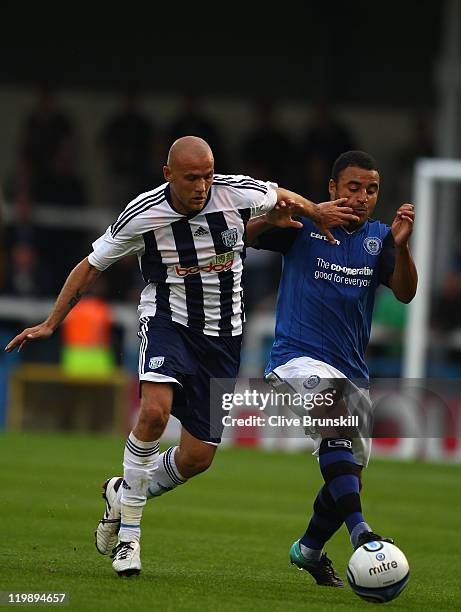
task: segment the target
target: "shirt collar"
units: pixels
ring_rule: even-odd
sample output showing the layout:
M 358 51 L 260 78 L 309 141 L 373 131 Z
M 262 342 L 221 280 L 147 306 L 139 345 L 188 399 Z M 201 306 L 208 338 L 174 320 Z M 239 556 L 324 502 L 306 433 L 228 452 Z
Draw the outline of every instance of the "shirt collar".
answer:
M 178 214 L 184 217 L 188 218 L 192 218 L 201 213 L 205 209 L 209 202 L 211 198 L 213 186 L 210 187 L 207 198 L 203 207 L 198 211 L 185 214 L 177 210 L 173 204 L 171 194 L 170 184 L 168 183 L 165 188 L 164 191 L 165 198 L 171 208 Z

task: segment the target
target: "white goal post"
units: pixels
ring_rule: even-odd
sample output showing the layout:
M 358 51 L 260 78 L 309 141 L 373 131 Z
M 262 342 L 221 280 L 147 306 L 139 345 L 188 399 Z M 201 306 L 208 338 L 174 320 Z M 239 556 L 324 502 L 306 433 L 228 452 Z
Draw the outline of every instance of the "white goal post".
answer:
M 405 331 L 402 374 L 404 378 L 424 378 L 426 374 L 426 359 L 429 335 L 429 310 L 431 294 L 431 278 L 434 242 L 428 238 L 433 232 L 435 221 L 435 213 L 436 181 L 455 182 L 461 182 L 461 160 L 423 158 L 416 162 L 413 189 L 413 201 L 415 205 L 416 219 L 412 240 L 412 248 L 419 279 L 417 294 L 409 306 L 408 315 L 408 321 Z

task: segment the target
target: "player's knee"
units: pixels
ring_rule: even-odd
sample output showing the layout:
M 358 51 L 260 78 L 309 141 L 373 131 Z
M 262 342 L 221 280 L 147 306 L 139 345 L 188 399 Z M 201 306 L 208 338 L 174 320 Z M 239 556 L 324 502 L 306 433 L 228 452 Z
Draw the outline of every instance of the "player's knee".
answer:
M 160 427 L 163 429 L 167 424 L 169 417 L 169 411 L 159 403 L 145 402 L 141 402 L 141 408 L 138 419 L 139 422 L 146 425 Z
M 171 384 L 165 384 L 151 383 L 143 381 L 141 389 L 141 400 L 140 411 L 138 421 L 149 427 L 160 428 L 162 432 L 168 421 L 172 404 L 173 390 Z

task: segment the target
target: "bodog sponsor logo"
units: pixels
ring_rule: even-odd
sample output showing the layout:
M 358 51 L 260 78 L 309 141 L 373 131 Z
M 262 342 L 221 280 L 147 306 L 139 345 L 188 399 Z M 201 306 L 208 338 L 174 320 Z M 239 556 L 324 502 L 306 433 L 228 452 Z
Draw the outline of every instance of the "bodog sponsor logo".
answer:
M 234 261 L 234 252 L 231 251 L 226 253 L 218 255 L 208 263 L 202 266 L 181 267 L 178 265 L 175 266 L 175 271 L 177 276 L 182 277 L 192 274 L 197 274 L 201 272 L 213 272 L 217 273 L 230 270 L 232 268 Z

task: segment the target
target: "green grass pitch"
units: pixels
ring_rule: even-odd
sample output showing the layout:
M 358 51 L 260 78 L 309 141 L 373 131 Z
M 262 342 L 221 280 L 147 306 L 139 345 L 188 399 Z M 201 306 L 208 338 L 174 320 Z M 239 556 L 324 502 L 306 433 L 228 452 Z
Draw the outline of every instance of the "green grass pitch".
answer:
M 175 491 L 149 503 L 144 513 L 142 545 L 143 571 L 139 577 L 119 579 L 112 570 L 109 558 L 97 554 L 92 536 L 103 509 L 99 486 L 106 477 L 119 473 L 124 440 L 112 437 L 57 434 L 1 433 L 0 442 L 1 487 L 0 491 L 1 541 L 0 591 L 43 592 L 69 592 L 71 610 L 171 610 L 288 611 L 307 610 L 344 611 L 369 609 L 372 604 L 362 601 L 349 589 L 332 589 L 316 586 L 311 578 L 288 564 L 290 543 L 304 531 L 311 505 L 322 480 L 315 460 L 307 453 L 288 454 L 247 449 L 220 449 L 211 470 Z M 363 503 L 365 517 L 376 531 L 393 537 L 409 559 L 411 575 L 409 585 L 400 597 L 386 606 L 398 610 L 461 610 L 461 590 L 458 574 L 461 564 L 460 510 L 461 506 L 461 466 L 372 460 L 366 473 Z M 326 547 L 343 579 L 351 550 L 344 526 Z

